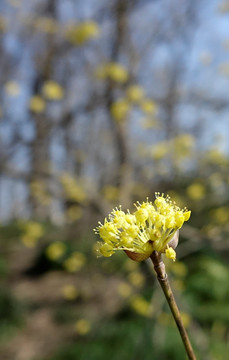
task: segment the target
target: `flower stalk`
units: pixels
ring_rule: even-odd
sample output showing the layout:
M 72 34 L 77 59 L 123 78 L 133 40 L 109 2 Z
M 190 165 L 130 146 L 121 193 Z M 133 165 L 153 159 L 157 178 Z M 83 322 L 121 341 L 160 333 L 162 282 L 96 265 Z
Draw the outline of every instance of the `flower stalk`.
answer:
M 172 313 L 184 344 L 189 360 L 196 360 L 189 338 L 183 324 L 179 310 L 177 305 L 165 270 L 165 266 L 162 260 L 161 254 L 164 253 L 166 257 L 175 261 L 176 259 L 176 254 L 175 250 L 178 244 L 179 238 L 179 229 L 183 226 L 184 222 L 189 220 L 191 213 L 187 208 L 181 209 L 172 201 L 169 196 L 164 197 L 165 194 L 155 193 L 155 201 L 151 202 L 148 198 L 146 202 L 135 204 L 136 210 L 132 215 L 128 209 L 126 214 L 120 207 L 113 210 L 104 221 L 103 225 L 100 221 L 98 226 L 94 229 L 95 233 L 99 235 L 102 241 L 97 243 L 96 249 L 99 255 L 110 257 L 118 250 L 125 251 L 126 255 L 131 259 L 139 262 L 151 258 L 159 281 Z
M 165 270 L 165 266 L 161 256 L 161 254 L 156 251 L 154 251 L 151 255 L 150 257 L 153 263 L 155 272 L 156 272 L 157 276 L 157 278 L 163 291 L 169 306 L 172 313 L 183 342 L 189 360 L 196 360 L 196 358 L 190 341 L 187 333 L 183 324 L 180 312 L 177 305 L 169 282 L 168 277 Z

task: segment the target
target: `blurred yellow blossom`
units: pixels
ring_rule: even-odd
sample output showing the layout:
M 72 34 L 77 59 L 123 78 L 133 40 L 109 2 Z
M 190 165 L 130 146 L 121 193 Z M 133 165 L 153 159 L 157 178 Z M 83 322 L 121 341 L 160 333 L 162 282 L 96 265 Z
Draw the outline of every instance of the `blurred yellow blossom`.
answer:
M 73 44 L 78 46 L 82 45 L 88 41 L 99 36 L 100 31 L 99 26 L 96 22 L 92 20 L 88 20 L 77 24 L 72 24 L 67 27 L 66 34 L 67 39 Z
M 128 87 L 126 91 L 126 95 L 129 100 L 134 103 L 138 103 L 139 101 L 143 99 L 144 95 L 144 91 L 143 88 L 138 85 L 132 85 Z
M 118 199 L 119 195 L 119 191 L 118 187 L 116 187 L 111 185 L 107 185 L 103 187 L 102 192 L 105 198 L 109 201 L 114 201 Z
M 85 255 L 79 252 L 73 252 L 70 257 L 65 260 L 63 266 L 64 264 L 65 269 L 70 272 L 75 272 L 79 270 L 83 267 L 86 262 L 86 258 Z
M 40 223 L 33 221 L 29 221 L 24 225 L 24 229 L 26 234 L 27 235 L 34 238 L 38 238 L 42 236 L 44 234 L 44 230 L 42 225 Z
M 197 182 L 192 184 L 187 187 L 187 193 L 190 198 L 194 200 L 201 200 L 205 197 L 206 193 L 206 189 L 204 185 L 200 183 Z
M 119 122 L 125 120 L 127 117 L 130 110 L 130 106 L 129 102 L 125 99 L 124 98 L 116 101 L 111 105 L 111 114 L 115 120 Z
M 43 86 L 42 91 L 43 95 L 49 100 L 60 100 L 63 98 L 64 94 L 64 89 L 56 82 L 52 80 L 48 81 L 46 81 Z
M 182 158 L 187 157 L 189 154 L 190 156 L 190 152 L 193 148 L 195 143 L 195 140 L 193 136 L 187 133 L 184 133 L 179 135 L 173 139 L 173 145 L 176 156 L 178 156 Z
M 16 97 L 20 95 L 21 91 L 21 89 L 19 83 L 15 81 L 10 81 L 5 84 L 5 90 L 9 96 Z
M 160 141 L 162 142 L 159 142 L 152 147 L 151 153 L 154 160 L 160 160 L 170 153 L 170 143 L 165 141 Z
M 40 113 L 44 112 L 46 105 L 45 101 L 44 100 L 41 96 L 37 95 L 36 95 L 32 97 L 31 98 L 29 102 L 29 108 L 32 112 L 36 113 Z
M 49 259 L 54 261 L 59 259 L 60 258 L 65 254 L 66 250 L 66 246 L 63 242 L 57 241 L 48 246 L 46 250 L 46 255 Z
M 141 273 L 138 271 L 135 271 L 131 272 L 128 276 L 128 278 L 131 284 L 137 287 L 141 287 L 143 286 L 145 282 L 145 278 L 142 273 Z
M 78 292 L 77 288 L 73 285 L 69 285 L 71 284 L 67 285 L 66 285 L 62 287 L 61 291 L 64 298 L 68 300 L 75 300 L 78 296 Z
M 76 205 L 69 207 L 66 212 L 67 213 L 67 217 L 69 221 L 74 221 L 78 220 L 82 217 L 83 213 L 82 208 L 79 206 Z
M 86 199 L 86 193 L 83 188 L 76 180 L 72 175 L 66 173 L 66 174 L 61 175 L 60 180 L 61 183 L 63 187 L 64 192 L 67 198 L 74 201 L 81 203 L 84 203 Z
M 124 83 L 127 81 L 128 77 L 128 72 L 124 66 L 118 63 L 112 62 L 108 63 L 106 63 L 98 67 L 96 71 L 96 76 L 101 79 L 105 79 L 108 78 L 116 82 L 120 83 Z
M 128 297 L 132 294 L 132 290 L 131 286 L 126 283 L 123 282 L 119 284 L 117 290 L 120 296 L 122 296 L 124 298 Z
M 225 206 L 221 206 L 223 207 L 220 207 L 211 211 L 211 216 L 214 222 L 221 225 L 225 224 L 229 222 L 229 207 Z
M 124 263 L 124 269 L 128 271 L 132 271 L 138 269 L 139 265 L 139 263 L 135 262 L 134 262 L 128 258 L 127 258 L 125 262 Z
M 28 222 L 23 224 L 22 227 L 23 233 L 21 237 L 21 240 L 24 245 L 28 247 L 32 247 L 36 246 L 37 242 L 38 242 L 39 238 L 43 236 L 44 232 L 43 226 L 39 223 L 34 221 L 28 221 Z
M 91 324 L 89 320 L 85 319 L 82 319 L 78 320 L 75 324 L 75 329 L 77 333 L 81 335 L 85 335 L 89 333 L 91 329 Z
M 45 183 L 41 181 L 33 181 L 30 185 L 32 195 L 42 204 L 44 205 L 48 205 L 50 203 L 51 199 L 51 198 L 48 192 Z
M 151 304 L 147 301 L 141 296 L 140 295 L 136 295 L 130 300 L 130 304 L 133 310 L 137 312 L 139 314 L 146 317 L 150 317 L 152 314 L 151 308 Z
M 156 102 L 152 100 L 146 99 L 141 102 L 140 106 L 143 112 L 146 112 L 144 113 L 155 115 L 157 111 L 158 108 Z
M 227 158 L 218 148 L 214 147 L 212 148 L 206 152 L 206 160 L 207 160 L 214 164 L 221 165 L 227 165 L 228 161 Z

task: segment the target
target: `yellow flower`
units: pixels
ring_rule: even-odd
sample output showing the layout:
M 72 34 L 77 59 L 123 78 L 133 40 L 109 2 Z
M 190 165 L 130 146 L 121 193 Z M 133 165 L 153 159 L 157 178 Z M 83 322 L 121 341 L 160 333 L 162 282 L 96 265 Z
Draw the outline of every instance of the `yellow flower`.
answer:
M 66 32 L 66 36 L 67 38 L 72 44 L 77 45 L 82 45 L 86 42 L 93 38 L 99 37 L 98 36 L 100 32 L 98 24 L 94 21 L 90 20 L 88 21 L 82 22 L 78 24 L 74 24 L 69 26 Z
M 181 158 L 184 158 L 190 155 L 191 151 L 193 148 L 195 144 L 195 140 L 193 136 L 187 133 L 183 133 L 173 139 L 172 143 L 174 150 L 175 154 Z
M 132 85 L 127 88 L 126 94 L 129 100 L 135 103 L 137 103 L 142 99 L 144 95 L 144 91 L 143 88 L 137 85 Z
M 69 208 L 67 211 L 67 216 L 69 221 L 71 222 L 79 220 L 82 217 L 83 213 L 82 208 L 76 205 L 74 205 L 70 207 Z
M 78 292 L 75 286 L 73 285 L 66 285 L 64 286 L 63 286 L 61 290 L 64 298 L 68 300 L 75 300 L 77 298 L 78 294 Z
M 144 285 L 145 281 L 145 277 L 138 271 L 135 271 L 131 272 L 128 276 L 128 280 L 129 278 L 130 283 L 136 287 L 142 287 Z
M 128 115 L 128 114 L 130 110 L 130 106 L 129 102 L 125 99 L 120 99 L 113 103 L 111 107 L 111 114 L 115 120 L 119 122 L 125 120 Z
M 63 98 L 64 94 L 64 90 L 57 82 L 50 80 L 51 81 L 46 81 L 43 86 L 42 91 L 43 95 L 49 100 L 60 100 Z
M 82 335 L 86 335 L 91 329 L 91 323 L 86 319 L 81 319 L 77 321 L 75 325 L 75 329 L 78 334 Z
M 141 102 L 141 107 L 142 111 L 148 114 L 153 114 L 154 116 L 157 111 L 157 105 L 153 100 L 145 99 L 145 100 Z
M 36 199 L 42 204 L 44 205 L 48 205 L 50 203 L 51 199 L 51 198 L 46 188 L 46 184 L 44 182 L 40 181 L 34 181 L 30 184 L 31 192 Z
M 150 303 L 145 300 L 144 298 L 139 295 L 136 295 L 136 296 L 132 298 L 130 304 L 133 309 L 134 310 L 139 314 L 143 316 L 147 317 L 151 315 L 150 312 Z
M 57 260 L 64 255 L 64 254 L 66 250 L 66 245 L 62 242 L 58 241 L 49 245 L 46 250 L 46 256 L 51 260 Z
M 81 269 L 84 265 L 86 261 L 86 256 L 85 258 L 84 254 L 77 252 L 73 252 L 70 257 L 66 260 L 65 259 L 64 265 L 65 269 L 70 272 L 75 272 Z
M 41 113 L 45 110 L 46 104 L 44 100 L 41 96 L 36 95 L 36 96 L 31 97 L 29 104 L 29 108 L 32 112 L 37 113 Z
M 165 250 L 166 257 L 173 260 L 174 262 L 176 259 L 176 253 L 173 248 L 169 247 Z
M 44 233 L 44 230 L 42 225 L 34 221 L 28 221 L 27 223 L 23 224 L 23 229 L 22 227 L 23 233 L 22 237 L 21 235 L 21 240 L 23 244 L 27 247 L 31 248 L 36 246 L 39 239 Z
M 98 243 L 98 252 L 103 256 L 108 257 L 118 250 L 125 250 L 130 258 L 137 261 L 143 260 L 149 257 L 153 251 L 164 252 L 168 258 L 175 260 L 175 251 L 167 246 L 173 237 L 178 229 L 182 227 L 183 223 L 189 219 L 191 212 L 185 208 L 181 210 L 176 204 L 172 202 L 168 196 L 166 197 L 162 194 L 156 193 L 156 198 L 154 203 L 148 201 L 135 204 L 136 210 L 132 215 L 128 209 L 127 214 L 119 208 L 114 209 L 105 219 L 104 224 L 99 222 L 99 226 L 94 230 L 96 234 L 99 234 L 103 242 Z
M 69 174 L 65 173 L 67 174 L 63 174 L 60 178 L 61 183 L 63 187 L 63 189 L 67 198 L 68 199 L 81 203 L 85 202 L 86 200 L 86 194 L 83 188 L 80 184 L 78 184 L 77 180 Z
M 125 298 L 130 296 L 132 292 L 132 290 L 131 285 L 130 287 L 127 283 L 121 282 L 123 283 L 120 283 L 117 289 L 118 292 L 121 297 Z
M 169 143 L 165 141 L 162 141 L 153 146 L 152 151 L 152 156 L 155 161 L 160 160 L 170 153 L 170 148 Z
M 227 165 L 227 157 L 217 148 L 211 148 L 211 149 L 207 151 L 206 155 L 206 159 L 211 163 L 219 165 Z
M 187 191 L 188 196 L 192 199 L 195 200 L 200 200 L 204 198 L 205 196 L 206 191 L 204 185 L 201 184 L 196 182 L 188 186 Z
M 105 79 L 108 78 L 118 83 L 124 83 L 127 81 L 128 77 L 128 72 L 124 66 L 118 63 L 113 62 L 110 62 L 106 63 L 97 68 L 96 73 L 97 77 L 101 79 Z
M 25 234 L 30 237 L 35 239 L 39 238 L 43 235 L 44 231 L 43 226 L 40 224 L 34 221 L 28 221 L 24 226 Z
M 228 223 L 229 219 L 229 207 L 223 206 L 225 207 L 220 207 L 211 211 L 211 215 L 215 223 L 222 225 Z

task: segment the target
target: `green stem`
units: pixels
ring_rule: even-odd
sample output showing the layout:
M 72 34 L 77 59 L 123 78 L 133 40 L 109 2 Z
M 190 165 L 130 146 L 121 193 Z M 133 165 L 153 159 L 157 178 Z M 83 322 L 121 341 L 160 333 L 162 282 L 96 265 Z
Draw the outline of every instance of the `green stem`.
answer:
M 154 265 L 154 268 L 157 274 L 157 277 L 160 284 L 164 293 L 172 313 L 184 344 L 187 355 L 189 360 L 196 360 L 196 358 L 191 344 L 187 333 L 185 329 L 182 321 L 180 312 L 176 303 L 167 275 L 165 270 L 165 266 L 162 260 L 161 256 L 158 252 L 154 251 L 151 256 L 151 259 Z

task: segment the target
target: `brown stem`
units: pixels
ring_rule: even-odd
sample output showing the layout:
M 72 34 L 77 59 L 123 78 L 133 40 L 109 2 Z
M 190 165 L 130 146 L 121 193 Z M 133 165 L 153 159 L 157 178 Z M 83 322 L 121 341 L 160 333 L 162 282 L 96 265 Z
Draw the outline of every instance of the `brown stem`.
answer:
M 167 275 L 165 270 L 165 266 L 162 259 L 160 254 L 158 252 L 154 251 L 151 256 L 151 259 L 154 265 L 154 268 L 157 274 L 157 277 L 160 284 L 162 288 L 170 308 L 181 336 L 183 342 L 189 359 L 192 360 L 196 360 L 196 358 L 191 344 L 187 333 L 185 329 L 182 321 L 180 312 L 176 303 Z

